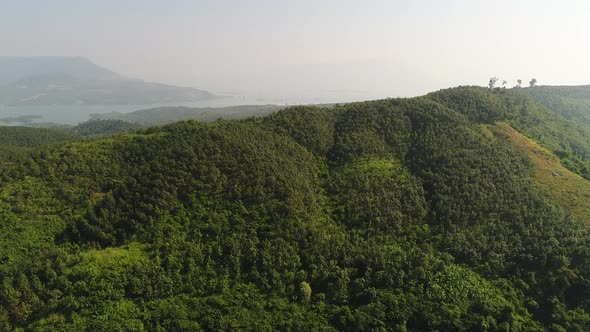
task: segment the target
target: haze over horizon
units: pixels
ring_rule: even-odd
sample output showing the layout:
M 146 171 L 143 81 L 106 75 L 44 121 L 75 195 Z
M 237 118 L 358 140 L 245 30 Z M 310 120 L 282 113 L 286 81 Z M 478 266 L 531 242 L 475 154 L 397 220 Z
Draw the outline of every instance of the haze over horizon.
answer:
M 70 0 L 5 2 L 0 17 L 0 38 L 3 42 L 0 56 L 82 56 L 123 75 L 157 82 L 194 87 L 224 94 L 239 94 L 254 98 L 316 98 L 319 102 L 356 100 L 418 95 L 450 86 L 465 85 L 484 85 L 491 75 L 508 81 L 512 87 L 519 78 L 526 82 L 534 76 L 542 84 L 590 84 L 590 66 L 585 65 L 590 55 L 590 45 L 581 42 L 590 28 L 590 3 L 583 1 L 505 1 L 369 1 L 220 1 L 118 1 L 82 2 Z

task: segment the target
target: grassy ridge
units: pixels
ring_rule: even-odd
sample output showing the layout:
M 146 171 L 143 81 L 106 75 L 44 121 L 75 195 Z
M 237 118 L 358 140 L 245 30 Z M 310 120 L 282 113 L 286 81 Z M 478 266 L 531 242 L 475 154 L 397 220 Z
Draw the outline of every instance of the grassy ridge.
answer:
M 527 155 L 533 163 L 533 168 L 532 177 L 538 188 L 554 201 L 571 213 L 578 219 L 590 224 L 590 221 L 590 182 L 564 167 L 557 156 L 531 139 L 520 133 L 506 123 L 501 122 L 494 125 L 487 125 L 486 129 L 490 131 L 495 137 L 512 145 L 517 150 Z

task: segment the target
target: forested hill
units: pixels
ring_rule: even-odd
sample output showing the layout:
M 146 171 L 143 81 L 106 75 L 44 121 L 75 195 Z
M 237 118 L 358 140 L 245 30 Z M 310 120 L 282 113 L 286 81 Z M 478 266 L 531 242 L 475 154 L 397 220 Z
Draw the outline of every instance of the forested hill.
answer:
M 285 108 L 284 106 L 274 105 L 242 105 L 238 106 L 220 107 L 215 108 L 211 107 L 160 107 L 135 111 L 127 113 L 121 113 L 115 112 L 96 114 L 91 114 L 91 120 L 118 120 L 148 126 L 164 125 L 180 121 L 191 120 L 195 120 L 207 122 L 219 119 L 232 120 L 237 120 L 249 117 L 268 115 L 268 114 Z M 329 107 L 333 105 L 321 105 L 327 107 Z
M 528 95 L 549 109 L 559 114 L 568 119 L 581 123 L 590 128 L 590 85 L 582 86 L 537 86 L 530 88 L 518 89 L 518 91 Z
M 28 152 L 13 164 L 0 166 L 0 330 L 55 331 L 226 331 L 230 330 L 359 331 L 590 331 L 590 220 L 551 196 L 552 188 L 559 189 L 560 183 L 545 183 L 541 164 L 547 160 L 568 167 L 572 180 L 585 187 L 586 161 L 582 156 L 590 150 L 589 131 L 538 105 L 528 97 L 506 90 L 463 87 L 435 92 L 424 97 L 355 103 L 332 108 L 294 107 L 261 118 L 207 123 L 188 121 L 107 137 L 52 144 Z M 544 154 L 547 159 L 532 160 L 535 154 Z

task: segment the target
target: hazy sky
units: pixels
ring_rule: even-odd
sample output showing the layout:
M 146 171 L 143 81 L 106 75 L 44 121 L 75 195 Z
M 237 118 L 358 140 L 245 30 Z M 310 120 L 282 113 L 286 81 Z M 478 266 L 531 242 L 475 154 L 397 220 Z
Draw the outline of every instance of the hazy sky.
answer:
M 316 97 L 324 101 L 332 99 L 365 99 L 392 96 L 411 96 L 446 87 L 469 84 L 484 85 L 490 76 L 497 76 L 513 84 L 518 77 L 526 81 L 535 76 L 541 84 L 590 84 L 590 1 L 502 0 L 490 1 L 468 0 L 389 0 L 338 1 L 306 0 L 283 1 L 279 0 L 191 0 L 51 0 L 0 0 L 0 55 L 81 55 L 124 75 L 172 84 L 192 86 L 218 92 L 235 92 L 254 97 Z

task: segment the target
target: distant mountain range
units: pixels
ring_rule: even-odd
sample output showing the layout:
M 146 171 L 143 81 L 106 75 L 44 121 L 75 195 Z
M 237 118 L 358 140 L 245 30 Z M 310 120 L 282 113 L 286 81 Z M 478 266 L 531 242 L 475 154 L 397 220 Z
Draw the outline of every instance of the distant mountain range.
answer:
M 210 92 L 188 87 L 183 87 L 147 82 L 122 76 L 110 70 L 97 65 L 84 57 L 0 57 L 0 105 L 142 105 L 181 102 L 191 102 L 219 98 Z

